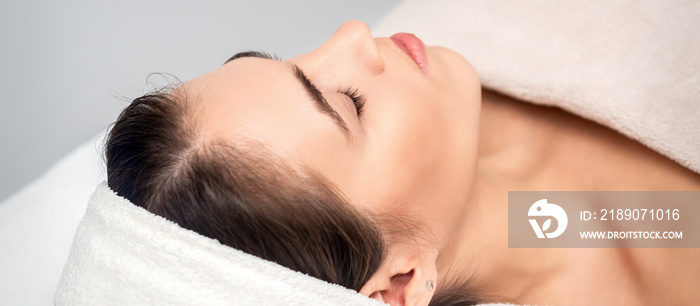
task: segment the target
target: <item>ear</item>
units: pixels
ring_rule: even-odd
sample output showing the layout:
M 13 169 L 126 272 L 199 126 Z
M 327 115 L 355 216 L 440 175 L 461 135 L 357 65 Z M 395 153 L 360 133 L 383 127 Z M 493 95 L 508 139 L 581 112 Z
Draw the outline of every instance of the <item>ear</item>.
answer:
M 378 270 L 361 289 L 360 293 L 393 306 L 400 305 L 428 305 L 434 293 L 434 288 L 437 284 L 437 274 L 436 261 L 438 252 L 433 250 L 421 250 L 417 245 L 401 244 L 390 248 L 389 254 Z M 428 281 L 432 282 L 433 288 L 427 286 Z

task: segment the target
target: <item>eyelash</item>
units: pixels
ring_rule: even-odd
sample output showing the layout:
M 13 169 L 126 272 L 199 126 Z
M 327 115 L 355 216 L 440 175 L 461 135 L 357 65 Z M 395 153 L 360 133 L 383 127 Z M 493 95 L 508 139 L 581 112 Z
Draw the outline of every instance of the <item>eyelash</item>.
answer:
M 362 114 L 365 105 L 366 99 L 364 95 L 360 94 L 359 93 L 357 88 L 350 87 L 346 87 L 338 90 L 338 92 L 349 97 L 351 99 L 355 106 L 358 117 Z

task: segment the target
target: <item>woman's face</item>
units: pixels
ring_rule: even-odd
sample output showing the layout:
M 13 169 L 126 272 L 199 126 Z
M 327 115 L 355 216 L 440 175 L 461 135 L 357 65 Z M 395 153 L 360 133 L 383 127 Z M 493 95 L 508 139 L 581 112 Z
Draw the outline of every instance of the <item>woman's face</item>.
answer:
M 415 217 L 433 227 L 435 235 L 447 224 L 456 205 L 464 204 L 475 170 L 480 100 L 480 84 L 474 71 L 467 61 L 452 51 L 438 47 L 424 47 L 406 35 L 394 36 L 397 42 L 389 38 L 374 38 L 362 22 L 352 21 L 343 24 L 329 40 L 312 52 L 282 62 L 256 57 L 242 57 L 230 61 L 221 67 L 186 84 L 187 94 L 194 99 L 195 120 L 202 137 L 224 137 L 234 142 L 244 139 L 254 139 L 298 169 L 309 168 L 325 176 L 356 206 L 373 212 Z M 359 115 L 349 93 L 354 91 L 366 101 Z

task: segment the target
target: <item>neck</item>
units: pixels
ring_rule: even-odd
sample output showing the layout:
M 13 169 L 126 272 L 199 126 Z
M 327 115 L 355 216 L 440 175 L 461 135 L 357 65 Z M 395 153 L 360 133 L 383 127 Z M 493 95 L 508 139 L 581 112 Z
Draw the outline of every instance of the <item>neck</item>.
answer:
M 444 248 L 440 274 L 445 276 L 445 281 L 456 279 L 463 283 L 469 278 L 469 286 L 479 294 L 501 300 L 519 300 L 529 292 L 534 286 L 553 281 L 559 277 L 565 269 L 568 250 L 534 249 L 508 249 L 507 232 L 507 212 L 508 190 L 523 189 L 527 181 L 541 164 L 540 154 L 536 154 L 536 140 L 531 137 L 532 133 L 524 134 L 521 126 L 530 124 L 526 109 L 519 109 L 520 105 L 529 107 L 523 103 L 518 103 L 515 110 L 506 97 L 486 92 L 482 106 L 480 133 L 479 154 L 476 173 L 469 197 L 464 205 L 462 220 L 449 239 L 452 243 Z M 508 128 L 504 128 L 504 117 L 508 119 Z
M 465 221 L 452 238 L 456 243 L 450 248 L 445 248 L 445 263 L 450 263 L 450 266 L 443 266 L 440 275 L 446 275 L 444 282 L 454 281 L 461 284 L 468 282 L 467 286 L 474 291 L 475 295 L 502 301 L 520 301 L 530 293 L 532 288 L 554 282 L 565 272 L 570 254 L 568 249 L 526 249 L 508 248 L 507 201 L 507 190 L 505 193 L 493 176 L 484 176 L 476 179 L 471 197 L 466 205 L 470 208 L 465 211 Z

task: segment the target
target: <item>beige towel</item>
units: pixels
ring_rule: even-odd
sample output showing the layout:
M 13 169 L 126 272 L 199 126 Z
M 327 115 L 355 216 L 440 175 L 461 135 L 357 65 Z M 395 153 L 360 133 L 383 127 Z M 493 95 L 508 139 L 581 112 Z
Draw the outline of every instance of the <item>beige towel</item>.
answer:
M 616 130 L 700 174 L 700 1 L 682 0 L 659 1 L 653 0 L 600 0 L 578 1 L 544 0 L 510 0 L 492 1 L 470 0 L 408 0 L 401 3 L 373 28 L 373 35 L 386 36 L 398 32 L 413 32 L 427 44 L 442 45 L 458 51 L 473 64 L 484 86 L 517 98 L 539 104 L 556 106 Z

